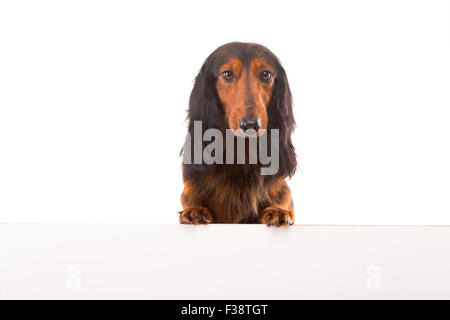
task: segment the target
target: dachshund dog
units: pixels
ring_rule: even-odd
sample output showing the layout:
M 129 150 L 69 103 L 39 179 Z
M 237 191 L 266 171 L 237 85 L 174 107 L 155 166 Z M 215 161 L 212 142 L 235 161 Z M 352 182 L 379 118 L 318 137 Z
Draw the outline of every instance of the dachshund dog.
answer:
M 262 176 L 261 169 L 265 165 L 260 162 L 232 164 L 215 163 L 211 164 L 201 163 L 183 163 L 183 172 L 184 188 L 181 199 L 183 210 L 179 212 L 180 223 L 192 224 L 225 223 L 258 223 L 280 227 L 294 224 L 293 202 L 291 198 L 290 190 L 285 179 L 292 176 L 296 170 L 297 162 L 294 148 L 291 141 L 291 135 L 295 126 L 292 108 L 292 96 L 285 71 L 277 57 L 265 47 L 257 44 L 234 42 L 218 47 L 205 61 L 195 80 L 189 101 L 188 118 L 188 141 L 195 135 L 195 122 L 202 122 L 201 133 L 212 128 L 225 132 L 225 130 L 252 129 L 256 131 L 259 140 L 263 131 L 270 137 L 272 129 L 277 129 L 278 135 L 278 158 L 277 173 Z M 186 144 L 181 153 L 190 153 L 193 144 Z M 246 154 L 245 159 L 249 159 L 250 153 L 247 143 L 245 149 Z

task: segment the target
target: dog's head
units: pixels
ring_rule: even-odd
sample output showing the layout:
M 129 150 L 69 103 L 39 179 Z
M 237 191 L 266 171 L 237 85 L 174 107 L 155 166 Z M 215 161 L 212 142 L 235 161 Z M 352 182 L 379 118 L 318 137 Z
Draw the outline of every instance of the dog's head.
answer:
M 252 129 L 259 133 L 264 129 L 278 129 L 280 140 L 280 175 L 291 175 L 295 172 L 296 160 L 290 137 L 295 125 L 292 109 L 292 99 L 288 81 L 285 71 L 278 59 L 270 50 L 261 45 L 250 43 L 233 42 L 217 48 L 205 61 L 195 80 L 194 86 L 190 97 L 188 114 L 190 131 L 192 130 L 194 121 L 202 121 L 203 131 L 213 127 L 221 130 L 232 129 L 236 131 Z

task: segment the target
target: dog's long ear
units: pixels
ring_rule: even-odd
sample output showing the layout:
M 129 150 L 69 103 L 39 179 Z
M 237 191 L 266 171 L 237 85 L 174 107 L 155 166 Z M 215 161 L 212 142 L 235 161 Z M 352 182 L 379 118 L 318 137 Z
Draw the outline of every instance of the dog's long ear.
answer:
M 202 121 L 202 127 L 204 131 L 210 128 L 223 129 L 223 121 L 224 117 L 223 110 L 220 105 L 216 90 L 216 77 L 208 69 L 208 61 L 205 62 L 195 80 L 193 89 L 190 95 L 188 112 L 189 124 L 189 132 L 193 135 L 193 129 L 194 121 Z
M 212 128 L 223 130 L 224 128 L 224 114 L 217 95 L 216 88 L 216 77 L 211 71 L 210 63 L 212 62 L 208 58 L 203 65 L 194 82 L 194 85 L 189 99 L 188 120 L 188 134 L 186 139 L 190 139 L 190 157 L 193 162 L 194 148 L 194 139 L 201 139 L 206 130 Z M 194 132 L 194 122 L 200 121 L 202 128 L 202 137 L 195 137 Z M 188 166 L 193 170 L 203 170 L 206 168 L 211 168 L 214 166 L 206 166 L 202 164 L 192 164 Z M 202 141 L 203 150 L 209 142 L 207 141 Z M 185 145 L 182 151 L 186 156 L 186 150 L 183 150 L 189 145 Z
M 292 106 L 292 97 L 287 77 L 284 69 L 280 63 L 277 67 L 278 71 L 278 75 L 275 79 L 274 88 L 270 104 L 268 108 L 268 128 L 270 134 L 270 129 L 279 129 L 279 170 L 275 177 L 291 177 L 295 172 L 297 165 L 297 161 L 295 151 L 291 139 L 291 135 L 295 128 L 295 121 Z

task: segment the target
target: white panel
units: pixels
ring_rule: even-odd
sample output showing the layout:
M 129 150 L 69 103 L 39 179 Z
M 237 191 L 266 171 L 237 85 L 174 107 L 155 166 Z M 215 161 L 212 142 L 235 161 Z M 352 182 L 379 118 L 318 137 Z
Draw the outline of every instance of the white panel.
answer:
M 297 226 L 280 229 L 269 229 L 260 225 L 214 225 L 198 227 L 179 225 L 58 225 L 0 224 L 0 298 L 58 298 L 62 299 L 81 298 L 171 298 L 194 299 L 198 298 L 251 299 L 355 298 L 450 298 L 450 227 L 402 226 Z

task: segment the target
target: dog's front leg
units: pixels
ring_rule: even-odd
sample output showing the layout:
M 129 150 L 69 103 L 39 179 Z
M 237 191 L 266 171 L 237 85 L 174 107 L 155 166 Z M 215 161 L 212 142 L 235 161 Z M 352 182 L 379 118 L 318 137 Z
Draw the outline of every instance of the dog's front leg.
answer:
M 259 215 L 259 222 L 267 225 L 268 226 L 274 226 L 278 227 L 283 226 L 293 225 L 295 221 L 293 207 L 293 203 L 289 187 L 284 179 L 280 179 L 270 188 L 269 193 L 271 204 L 270 206 L 265 208 Z
M 213 223 L 213 216 L 211 212 L 208 208 L 201 206 L 196 198 L 195 193 L 195 189 L 193 185 L 189 180 L 184 183 L 184 188 L 183 192 L 181 196 L 181 202 L 183 210 L 178 212 L 179 216 L 179 220 L 181 224 L 193 224 L 195 225 Z

